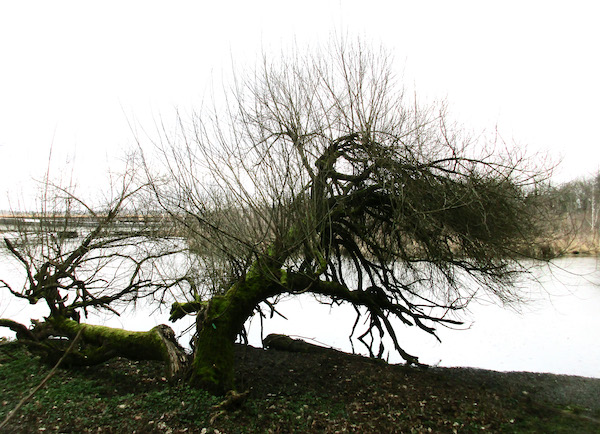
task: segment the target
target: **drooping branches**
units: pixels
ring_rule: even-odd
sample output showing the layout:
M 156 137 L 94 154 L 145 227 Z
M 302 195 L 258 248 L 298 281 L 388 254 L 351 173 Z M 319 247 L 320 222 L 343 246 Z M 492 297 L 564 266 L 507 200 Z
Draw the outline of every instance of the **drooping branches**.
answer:
M 364 307 L 370 319 L 369 329 L 390 335 L 396 349 L 404 355 L 389 317 L 393 316 L 433 334 L 435 324 L 453 324 L 447 313 L 463 308 L 478 291 L 494 294 L 503 302 L 518 298 L 509 284 L 529 246 L 542 235 L 527 197 L 546 176 L 516 151 L 505 151 L 502 141 L 484 143 L 484 137 L 471 138 L 448 120 L 445 105 L 423 107 L 406 96 L 396 79 L 389 56 L 368 49 L 360 43 L 354 45 L 341 42 L 325 54 L 312 53 L 274 62 L 265 59 L 247 80 L 238 79 L 231 94 L 226 97 L 226 117 L 203 113 L 193 118 L 193 130 L 180 130 L 184 146 L 166 140 L 160 149 L 174 184 L 155 190 L 163 206 L 189 229 L 190 244 L 195 246 L 206 267 L 216 263 L 229 276 L 212 287 L 225 295 L 250 273 L 260 272 L 264 281 L 277 282 L 282 293 L 308 292 Z M 205 279 L 215 269 L 199 271 Z
M 384 50 L 374 51 L 360 44 L 337 43 L 325 51 L 314 51 L 272 61 L 265 57 L 250 76 L 236 78 L 222 99 L 215 96 L 214 111 L 202 110 L 186 120 L 180 116 L 176 131 L 163 133 L 157 143 L 158 160 L 146 154 L 144 167 L 150 192 L 189 252 L 189 270 L 159 288 L 181 285 L 185 294 L 172 308 L 173 321 L 187 314 L 197 314 L 192 381 L 220 394 L 233 385 L 233 341 L 261 302 L 273 303 L 282 294 L 310 293 L 332 304 L 349 303 L 356 307 L 357 321 L 351 332 L 376 356 L 383 355 L 383 346 L 377 347 L 377 337 L 389 336 L 396 351 L 412 364 L 418 360 L 403 349 L 397 327 L 411 324 L 433 335 L 437 325 L 457 325 L 457 319 L 451 315 L 480 294 L 490 294 L 503 302 L 519 299 L 511 284 L 522 260 L 543 237 L 538 221 L 538 202 L 530 200 L 547 173 L 540 171 L 516 150 L 509 150 L 497 136 L 488 142 L 484 136 L 471 137 L 449 119 L 445 104 L 420 105 L 415 97 L 407 97 L 394 73 L 392 61 Z M 74 278 L 50 285 L 62 292 L 53 299 L 57 310 L 108 305 L 132 293 L 155 292 L 154 279 L 144 278 L 147 266 L 161 261 L 161 252 L 147 254 L 144 259 L 131 261 L 130 251 L 119 248 L 107 257 L 132 263 L 126 293 L 94 294 L 75 290 L 75 297 L 61 302 L 68 287 L 79 288 Z M 366 330 L 356 331 L 361 317 L 366 317 Z M 86 255 L 74 260 L 78 268 L 87 263 Z M 31 272 L 29 287 L 37 285 L 35 272 Z

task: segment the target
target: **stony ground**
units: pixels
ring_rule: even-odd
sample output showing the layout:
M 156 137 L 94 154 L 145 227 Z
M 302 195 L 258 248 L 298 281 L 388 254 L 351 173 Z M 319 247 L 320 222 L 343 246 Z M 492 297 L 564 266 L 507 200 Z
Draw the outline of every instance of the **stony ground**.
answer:
M 222 400 L 182 385 L 170 386 L 164 379 L 161 365 L 157 363 L 135 362 L 119 359 L 97 367 L 73 370 L 62 370 L 18 412 L 6 428 L 5 432 L 222 432 L 437 432 L 600 432 L 600 379 L 525 373 L 501 373 L 475 369 L 411 368 L 332 351 L 315 354 L 294 353 L 240 346 L 238 350 L 237 391 L 250 391 L 241 406 L 223 410 L 217 406 Z M 0 420 L 4 419 L 21 397 L 37 384 L 49 370 L 24 350 L 12 347 L 0 349 Z

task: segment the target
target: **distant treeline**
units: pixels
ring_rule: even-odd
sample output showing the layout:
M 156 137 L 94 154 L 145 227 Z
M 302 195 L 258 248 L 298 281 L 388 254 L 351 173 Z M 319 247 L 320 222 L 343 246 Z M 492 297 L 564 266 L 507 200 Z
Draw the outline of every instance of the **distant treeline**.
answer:
M 535 191 L 535 197 L 546 202 L 549 215 L 547 232 L 549 241 L 543 252 L 533 252 L 534 256 L 550 257 L 563 254 L 600 254 L 600 171 L 595 175 L 570 181 L 559 185 L 549 185 L 544 189 Z M 107 215 L 102 213 L 92 214 L 72 212 L 57 212 L 53 213 L 0 211 L 0 234 L 6 231 L 49 231 L 67 239 L 82 233 L 79 229 L 96 226 Z M 174 216 L 157 210 L 142 212 L 126 212 L 113 218 L 109 227 L 113 231 L 148 230 L 155 236 L 179 236 L 186 237 L 187 232 L 196 225 L 192 216 Z M 241 220 L 247 219 L 249 214 L 242 209 L 217 210 L 216 213 L 226 213 L 229 221 L 236 221 L 231 216 L 235 215 Z M 211 219 L 221 220 L 219 215 L 211 215 Z M 545 221 L 544 216 L 539 217 Z
M 557 247 L 568 253 L 587 253 L 596 254 L 600 253 L 600 171 L 592 176 L 578 179 L 556 186 L 549 187 L 543 194 L 549 202 L 551 213 L 559 218 L 557 228 L 554 228 L 557 236 Z

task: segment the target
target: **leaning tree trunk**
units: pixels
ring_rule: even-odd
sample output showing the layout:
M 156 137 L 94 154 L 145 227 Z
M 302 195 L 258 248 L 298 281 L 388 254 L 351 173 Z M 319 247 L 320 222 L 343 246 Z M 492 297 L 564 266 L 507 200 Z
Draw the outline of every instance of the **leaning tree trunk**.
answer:
M 222 312 L 217 306 L 226 303 L 220 298 L 218 302 L 214 299 L 207 304 L 206 313 L 197 317 L 197 334 L 191 371 L 190 383 L 216 395 L 221 395 L 234 388 L 234 343 L 237 335 L 236 328 L 237 322 L 228 311 Z
M 235 284 L 223 296 L 216 296 L 204 304 L 197 316 L 197 334 L 191 372 L 190 382 L 195 386 L 200 387 L 214 394 L 221 395 L 234 388 L 234 346 L 236 338 L 242 330 L 244 323 L 252 314 L 258 303 L 280 292 L 282 287 L 280 283 L 272 278 L 267 278 L 259 273 L 249 273 L 244 280 Z M 273 272 L 280 273 L 279 269 Z

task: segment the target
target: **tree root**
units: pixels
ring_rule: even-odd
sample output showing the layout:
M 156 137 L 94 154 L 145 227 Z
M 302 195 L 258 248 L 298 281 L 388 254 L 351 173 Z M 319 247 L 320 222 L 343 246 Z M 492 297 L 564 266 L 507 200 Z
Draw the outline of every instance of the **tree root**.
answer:
M 217 418 L 229 411 L 239 408 L 244 404 L 248 397 L 250 392 L 249 390 L 241 393 L 239 393 L 233 389 L 226 393 L 225 400 L 211 408 L 216 412 L 210 417 L 210 423 L 211 425 L 215 422 Z

